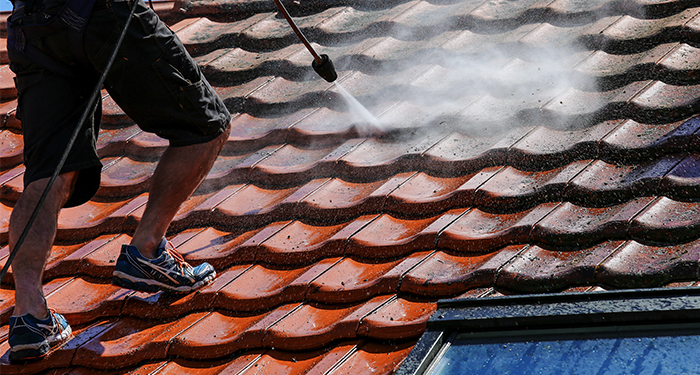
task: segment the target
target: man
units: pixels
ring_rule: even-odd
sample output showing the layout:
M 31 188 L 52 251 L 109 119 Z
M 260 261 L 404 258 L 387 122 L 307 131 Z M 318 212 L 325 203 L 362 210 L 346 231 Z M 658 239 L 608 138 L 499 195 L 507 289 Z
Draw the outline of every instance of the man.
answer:
M 115 269 L 113 284 L 146 292 L 165 291 L 188 292 L 208 283 L 215 277 L 214 269 L 207 263 L 191 268 L 164 238 L 166 230 L 183 202 L 191 195 L 205 177 L 228 138 L 231 116 L 178 39 L 143 2 L 139 2 L 125 39 L 104 85 L 115 101 L 143 130 L 156 133 L 170 142 L 153 175 L 146 209 L 129 245 L 123 244 Z M 133 0 L 29 0 L 25 3 L 15 0 L 12 18 L 8 25 L 8 52 L 18 91 L 18 113 L 23 127 L 25 162 L 24 190 L 13 209 L 10 222 L 10 248 L 13 249 L 52 174 L 107 63 L 130 12 Z M 101 115 L 100 100 L 90 110 L 92 114 L 83 126 L 72 150 L 12 265 L 16 291 L 15 307 L 10 323 L 10 362 L 21 362 L 43 357 L 53 346 L 71 337 L 71 327 L 61 315 L 48 309 L 42 290 L 42 276 L 56 234 L 58 214 L 61 208 L 79 205 L 90 199 L 99 187 L 101 164 L 94 148 Z

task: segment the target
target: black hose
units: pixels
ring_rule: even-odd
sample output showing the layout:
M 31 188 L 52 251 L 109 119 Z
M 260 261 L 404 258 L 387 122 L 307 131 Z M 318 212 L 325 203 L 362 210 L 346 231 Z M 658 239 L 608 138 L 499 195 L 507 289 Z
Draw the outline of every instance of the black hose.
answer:
M 114 61 L 116 59 L 117 53 L 124 39 L 139 0 L 132 0 L 133 2 L 129 16 L 120 35 L 113 52 L 89 100 L 88 101 L 80 119 L 55 170 L 43 192 L 32 214 L 9 256 L 0 274 L 0 283 L 3 280 L 11 264 L 28 234 L 30 229 L 37 217 L 41 207 L 44 203 L 61 170 L 62 169 L 82 127 L 98 96 Z

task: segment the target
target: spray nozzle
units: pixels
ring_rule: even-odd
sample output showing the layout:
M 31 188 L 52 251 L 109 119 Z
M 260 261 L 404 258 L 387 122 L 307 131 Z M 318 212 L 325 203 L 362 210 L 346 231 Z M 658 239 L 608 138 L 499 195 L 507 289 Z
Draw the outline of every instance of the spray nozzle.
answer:
M 331 60 L 328 55 L 324 54 L 318 56 L 321 58 L 320 62 L 317 60 L 313 60 L 312 65 L 313 68 L 316 72 L 318 74 L 328 82 L 332 82 L 336 80 L 338 76 L 333 64 Z

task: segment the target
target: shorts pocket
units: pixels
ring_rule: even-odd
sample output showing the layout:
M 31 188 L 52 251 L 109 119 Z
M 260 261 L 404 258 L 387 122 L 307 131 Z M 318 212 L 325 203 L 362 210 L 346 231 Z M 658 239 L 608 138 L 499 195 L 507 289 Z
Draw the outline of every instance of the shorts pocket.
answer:
M 228 113 L 221 100 L 205 80 L 201 79 L 194 83 L 185 78 L 177 69 L 162 59 L 159 59 L 154 62 L 154 68 L 163 82 L 167 87 L 181 109 L 184 116 L 204 135 L 214 134 L 220 131 L 225 124 L 225 120 Z

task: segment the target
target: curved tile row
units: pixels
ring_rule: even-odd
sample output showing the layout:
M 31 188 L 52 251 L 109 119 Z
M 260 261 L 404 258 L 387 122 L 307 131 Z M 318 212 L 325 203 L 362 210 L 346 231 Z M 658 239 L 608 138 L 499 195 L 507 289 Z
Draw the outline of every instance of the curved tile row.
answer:
M 576 205 L 583 210 L 607 210 L 631 204 L 640 197 L 660 196 L 662 201 L 668 201 L 694 209 L 697 203 L 683 201 L 696 197 L 700 158 L 697 153 L 685 154 L 672 154 L 644 163 L 629 165 L 610 164 L 600 160 L 577 161 L 556 169 L 541 171 L 524 171 L 508 166 L 489 167 L 463 176 L 451 177 L 438 177 L 422 172 L 399 173 L 379 181 L 355 182 L 329 177 L 320 178 L 287 187 L 269 187 L 209 179 L 202 189 L 207 190 L 191 197 L 180 209 L 171 227 L 172 232 L 194 227 L 211 226 L 223 230 L 234 228 L 254 229 L 263 227 L 274 221 L 299 220 L 326 225 L 341 225 L 364 215 L 388 214 L 409 219 L 432 217 L 448 210 L 473 208 L 492 213 L 520 213 L 551 202 L 564 202 L 568 205 Z M 101 191 L 102 196 L 114 189 L 108 196 L 112 200 L 93 200 L 81 206 L 64 210 L 59 217 L 58 240 L 73 242 L 105 234 L 133 230 L 141 216 L 147 200 L 147 192 L 122 201 L 113 200 L 120 196 L 137 194 L 146 189 L 150 168 L 135 168 L 132 162 L 124 163 L 130 184 L 114 183 L 113 168 L 106 168 Z M 309 178 L 309 169 L 263 163 L 255 164 L 250 175 L 265 168 L 278 168 L 283 173 L 270 175 L 278 177 L 286 172 Z M 22 179 L 20 174 L 2 185 L 4 199 L 16 198 L 21 188 Z M 374 165 L 363 168 L 356 163 L 351 169 L 380 176 L 400 172 L 402 167 L 390 164 L 385 171 Z M 0 242 L 7 244 L 7 220 L 0 224 Z M 330 169 L 352 159 L 344 158 L 327 164 Z M 648 234 L 652 239 L 664 237 L 652 231 Z M 9 211 L 11 207 L 3 204 L 3 208 Z M 142 175 L 142 182 L 134 179 Z M 286 156 L 279 160 L 291 160 Z
M 430 298 L 447 296 L 478 287 L 491 286 L 520 292 L 549 291 L 582 285 L 604 285 L 614 287 L 647 287 L 696 278 L 698 263 L 697 249 L 698 205 L 650 197 L 613 207 L 589 209 L 565 203 L 543 205 L 527 211 L 509 215 L 494 215 L 476 209 L 456 210 L 431 218 L 419 220 L 403 220 L 384 215 L 363 217 L 346 225 L 318 227 L 300 222 L 281 222 L 251 232 L 233 233 L 206 228 L 185 231 L 171 239 L 188 261 L 197 264 L 207 260 L 221 272 L 215 282 L 198 293 L 185 296 L 136 293 L 108 284 L 100 284 L 89 280 L 109 280 L 121 245 L 130 241 L 126 235 L 103 236 L 86 244 L 55 246 L 45 274 L 45 289 L 50 303 L 78 325 L 106 316 L 131 315 L 148 318 L 176 317 L 211 308 L 223 311 L 265 311 L 287 304 L 310 300 L 329 305 L 364 301 L 372 297 L 408 293 Z M 0 305 L 2 321 L 8 320 L 13 301 L 9 292 Z M 596 263 L 583 266 L 571 263 L 590 256 Z M 563 276 L 551 275 L 548 267 L 560 268 Z M 7 256 L 6 246 L 2 251 L 2 265 Z M 447 266 L 445 256 L 456 265 Z M 636 251 L 640 260 L 634 261 Z M 540 276 L 530 274 L 539 270 Z
M 39 373 L 51 375 L 127 374 L 178 375 L 196 375 L 234 374 L 249 375 L 263 373 L 283 373 L 291 375 L 312 374 L 325 374 L 331 371 L 337 374 L 358 374 L 368 367 L 379 373 L 394 373 L 415 343 L 415 340 L 395 343 L 359 339 L 340 341 L 333 347 L 305 352 L 292 352 L 275 349 L 265 350 L 251 350 L 241 354 L 232 360 L 209 360 L 195 361 L 183 358 L 175 358 L 127 367 L 120 370 L 97 370 L 89 366 L 85 367 L 71 363 L 70 359 L 59 358 L 59 351 L 53 352 L 52 356 L 57 362 L 52 366 L 45 361 L 22 367 L 16 366 L 2 367 L 9 374 L 35 374 Z
M 697 14 L 696 4 L 689 2 L 668 2 L 673 8 L 665 11 L 645 12 L 643 7 L 628 3 L 612 12 L 613 2 L 607 2 L 607 8 L 567 15 L 558 14 L 556 8 L 562 10 L 562 2 L 533 0 L 514 3 L 500 3 L 476 1 L 468 1 L 434 4 L 424 1 L 412 1 L 384 9 L 364 10 L 355 6 L 330 8 L 294 19 L 302 31 L 311 40 L 328 45 L 362 41 L 377 34 L 396 37 L 411 35 L 412 39 L 426 40 L 448 31 L 465 30 L 481 34 L 498 32 L 507 33 L 524 25 L 549 24 L 562 29 L 578 28 L 581 35 L 577 40 L 595 49 L 602 47 L 609 51 L 640 51 L 656 43 L 655 37 L 670 41 L 697 31 L 697 25 L 692 18 Z M 291 29 L 281 17 L 276 17 L 275 9 L 272 13 L 259 13 L 235 23 L 218 23 L 203 17 L 196 22 L 184 21 L 188 24 L 183 27 L 177 25 L 191 51 L 197 55 L 232 46 L 242 46 L 249 51 L 264 51 L 277 50 L 299 42 Z M 582 31 L 602 20 L 619 19 L 611 28 L 588 33 Z M 197 16 L 196 10 L 189 15 Z
M 317 350 L 337 341 L 363 338 L 379 340 L 389 339 L 400 340 L 414 339 L 422 333 L 429 317 L 435 310 L 434 304 L 419 302 L 388 296 L 381 296 L 357 305 L 334 306 L 330 307 L 312 304 L 298 304 L 284 305 L 268 312 L 236 316 L 216 311 L 192 313 L 178 319 L 154 320 L 127 317 L 116 320 L 101 320 L 86 324 L 73 323 L 77 328 L 73 338 L 49 354 L 48 360 L 35 364 L 43 369 L 54 367 L 84 366 L 96 369 L 117 369 L 130 367 L 139 363 L 165 360 L 169 358 L 212 359 L 227 357 L 242 350 L 269 348 L 276 350 Z M 3 352 L 8 353 L 6 340 L 0 346 Z M 3 373 L 14 369 L 3 365 Z M 72 322 L 79 318 L 75 315 L 69 315 Z M 7 334 L 7 326 L 3 326 L 3 337 Z
M 606 19 L 607 24 L 574 28 L 558 28 L 552 25 L 524 26 L 505 35 L 476 35 L 467 31 L 445 33 L 426 41 L 403 40 L 387 37 L 366 39 L 359 43 L 332 47 L 323 47 L 322 51 L 329 54 L 340 72 L 349 69 L 371 75 L 373 80 L 387 81 L 384 76 L 407 70 L 417 65 L 440 65 L 453 75 L 463 75 L 464 65 L 495 56 L 499 56 L 533 62 L 543 58 L 552 59 L 559 69 L 571 70 L 570 83 L 581 89 L 591 88 L 593 79 L 598 87 L 606 90 L 624 86 L 636 80 L 660 80 L 669 84 L 684 85 L 697 83 L 697 67 L 689 57 L 698 52 L 692 44 L 695 38 L 684 34 L 670 39 L 666 30 L 653 38 L 641 50 L 639 41 L 611 41 L 589 42 L 581 33 L 591 32 L 587 39 L 597 38 L 609 28 L 617 25 L 616 19 Z M 310 75 L 308 52 L 298 43 L 268 52 L 252 52 L 230 47 L 219 48 L 212 53 L 197 58 L 208 77 L 214 82 L 223 85 L 248 82 L 257 77 L 276 75 L 291 81 L 307 80 Z M 469 78 L 484 83 L 476 88 L 501 85 L 498 80 L 481 76 Z M 556 47 L 573 50 L 565 55 L 557 55 Z M 403 81 L 404 89 L 417 89 Z M 583 43 L 590 52 L 575 47 Z M 388 90 L 375 95 L 392 93 Z M 697 14 L 700 8 L 695 8 L 692 13 Z M 610 45 L 616 46 L 617 50 L 611 49 Z M 562 35 L 571 35 L 569 40 Z
M 602 122 L 590 128 L 570 131 L 555 131 L 558 137 L 549 137 L 553 130 L 543 127 L 516 128 L 505 133 L 483 137 L 450 132 L 448 128 L 431 133 L 422 133 L 406 138 L 389 136 L 383 139 L 348 138 L 349 134 L 330 141 L 327 132 L 308 134 L 308 141 L 292 143 L 270 144 L 266 142 L 284 138 L 293 141 L 301 139 L 296 135 L 308 124 L 319 124 L 313 114 L 291 125 L 256 134 L 244 134 L 245 123 L 253 119 L 247 115 L 234 119 L 234 132 L 203 186 L 202 192 L 229 184 L 253 183 L 265 186 L 275 185 L 288 186 L 303 184 L 311 179 L 336 176 L 350 181 L 369 178 L 378 179 L 405 171 L 424 171 L 432 175 L 464 175 L 490 166 L 509 165 L 522 170 L 543 170 L 556 168 L 578 160 L 601 159 L 609 163 L 624 164 L 661 157 L 665 154 L 690 152 L 699 148 L 694 136 L 700 123 L 697 119 L 658 125 L 643 124 L 632 120 Z M 103 130 L 97 147 L 105 165 L 102 185 L 97 197 L 113 200 L 119 197 L 132 197 L 145 191 L 150 174 L 158 157 L 168 144 L 164 140 L 139 130 L 135 125 L 124 128 Z M 11 168 L 0 174 L 4 202 L 14 202 L 22 188 L 23 165 L 16 165 L 21 156 L 21 138 L 5 129 L 10 151 L 1 159 L 2 165 Z M 246 145 L 262 146 L 255 151 L 246 151 Z M 376 155 L 372 160 L 366 160 L 366 154 L 371 151 Z M 325 139 L 327 143 L 314 144 L 314 139 Z

